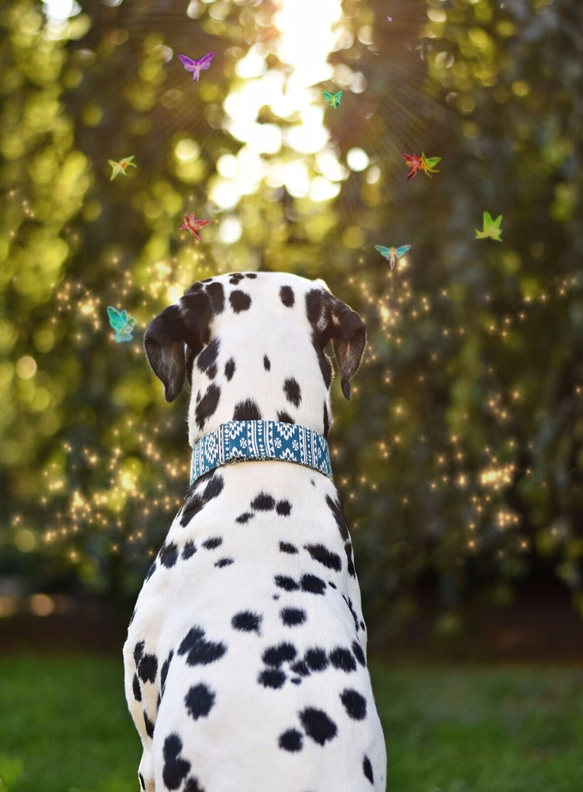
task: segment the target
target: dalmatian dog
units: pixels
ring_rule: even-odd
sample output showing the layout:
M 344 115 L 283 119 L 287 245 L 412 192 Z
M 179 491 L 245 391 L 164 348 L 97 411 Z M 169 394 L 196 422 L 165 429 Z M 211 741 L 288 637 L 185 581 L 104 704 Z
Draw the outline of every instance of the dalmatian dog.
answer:
M 124 648 L 126 698 L 144 748 L 138 776 L 144 792 L 383 792 L 386 781 L 385 743 L 366 663 L 366 632 L 350 537 L 340 500 L 332 479 L 318 470 L 292 461 L 267 459 L 222 465 L 194 480 L 140 591 Z M 327 438 L 331 422 L 329 391 L 333 372 L 325 348 L 332 342 L 345 398 L 351 398 L 350 380 L 358 369 L 367 339 L 362 319 L 329 291 L 325 284 L 287 273 L 227 274 L 198 282 L 153 320 L 145 332 L 144 347 L 151 369 L 163 383 L 166 401 L 176 400 L 187 376 L 191 386 L 188 420 L 190 447 L 227 422 L 273 422 L 309 429 Z

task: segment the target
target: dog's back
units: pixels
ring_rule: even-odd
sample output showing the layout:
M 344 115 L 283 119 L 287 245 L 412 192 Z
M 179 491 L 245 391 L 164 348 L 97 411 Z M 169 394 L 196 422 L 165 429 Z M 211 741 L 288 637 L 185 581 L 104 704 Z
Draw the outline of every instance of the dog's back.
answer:
M 125 648 L 127 700 L 145 748 L 139 774 L 143 789 L 218 792 L 352 792 L 385 789 L 385 744 L 366 668 L 366 636 L 350 538 L 333 481 L 313 469 L 285 461 L 248 461 L 218 468 L 194 482 L 140 593 Z M 332 339 L 341 370 L 343 391 L 350 396 L 349 380 L 358 367 L 365 343 L 364 325 L 357 315 L 327 291 L 323 284 L 276 272 L 218 277 L 194 286 L 181 300 L 154 320 L 146 333 L 145 346 L 152 368 L 163 381 L 168 401 L 177 397 L 187 373 L 193 377 L 188 426 L 190 443 L 231 420 L 270 420 L 301 425 L 326 435 L 330 425 L 329 390 L 332 369 L 323 349 Z

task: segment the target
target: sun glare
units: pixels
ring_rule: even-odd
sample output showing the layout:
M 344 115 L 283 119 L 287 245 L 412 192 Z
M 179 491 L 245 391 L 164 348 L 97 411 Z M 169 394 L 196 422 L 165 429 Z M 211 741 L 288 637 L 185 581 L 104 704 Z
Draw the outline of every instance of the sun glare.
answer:
M 225 100 L 226 128 L 232 136 L 244 144 L 238 154 L 222 164 L 210 186 L 210 197 L 216 205 L 224 209 L 235 207 L 241 197 L 255 192 L 263 178 L 269 187 L 282 186 L 294 197 L 309 197 L 316 202 L 330 200 L 338 194 L 341 181 L 347 177 L 348 171 L 339 161 L 326 124 L 326 106 L 322 98 L 322 89 L 333 90 L 340 77 L 344 88 L 352 87 L 355 77 L 349 68 L 346 73 L 328 63 L 329 54 L 347 40 L 347 33 L 342 24 L 342 0 L 280 0 L 272 19 L 275 35 L 267 45 L 254 45 L 237 64 L 236 71 L 240 81 Z M 272 51 L 283 65 L 283 69 L 267 68 L 266 57 Z M 260 118 L 266 107 L 274 119 L 268 123 Z
M 280 34 L 278 45 L 278 55 L 283 62 L 294 68 L 289 80 L 290 85 L 310 86 L 330 79 L 334 71 L 327 60 L 330 53 L 335 47 L 339 35 L 335 29 L 342 17 L 341 0 L 280 0 L 280 9 L 274 15 L 273 22 Z

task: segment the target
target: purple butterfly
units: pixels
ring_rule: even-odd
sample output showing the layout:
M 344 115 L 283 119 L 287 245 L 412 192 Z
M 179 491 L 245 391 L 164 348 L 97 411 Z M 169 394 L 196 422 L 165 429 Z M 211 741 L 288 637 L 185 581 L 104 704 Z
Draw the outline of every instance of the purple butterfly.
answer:
M 180 53 L 178 56 L 186 70 L 193 73 L 193 80 L 199 81 L 201 71 L 209 69 L 211 65 L 215 52 L 211 51 L 199 59 L 192 59 Z

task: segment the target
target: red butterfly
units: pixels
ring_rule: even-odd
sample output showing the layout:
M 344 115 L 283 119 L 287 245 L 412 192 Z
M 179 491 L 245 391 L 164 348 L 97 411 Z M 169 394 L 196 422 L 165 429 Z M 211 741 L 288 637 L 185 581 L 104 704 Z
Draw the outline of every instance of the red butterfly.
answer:
M 416 176 L 419 171 L 423 169 L 423 158 L 415 154 L 411 155 L 405 154 L 407 153 L 402 153 L 401 156 L 406 161 L 407 166 L 411 168 L 410 172 L 407 175 L 407 180 L 412 180 Z
M 186 230 L 199 241 L 203 241 L 199 233 L 200 230 L 210 224 L 211 221 L 207 219 L 196 219 L 194 211 L 193 211 L 184 217 L 183 223 L 179 226 L 179 230 Z

